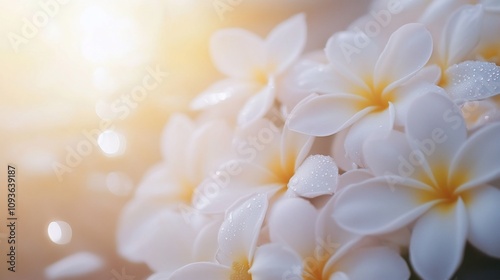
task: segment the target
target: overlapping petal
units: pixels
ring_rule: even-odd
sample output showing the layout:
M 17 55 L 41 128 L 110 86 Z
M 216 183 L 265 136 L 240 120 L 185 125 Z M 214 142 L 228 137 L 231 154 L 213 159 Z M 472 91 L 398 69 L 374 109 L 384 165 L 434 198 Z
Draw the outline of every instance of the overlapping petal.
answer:
M 427 213 L 417 221 L 413 229 L 410 245 L 410 259 L 414 269 L 422 278 L 431 280 L 448 279 L 453 275 L 462 260 L 467 234 L 467 213 L 463 202 L 460 198 L 454 205 L 446 205 L 437 207 Z
M 422 195 L 422 191 L 421 184 L 416 184 L 412 183 L 411 179 L 401 177 L 401 181 L 395 180 L 391 181 L 391 178 L 377 177 L 356 185 L 352 185 L 344 190 L 338 195 L 336 204 L 333 212 L 333 216 L 341 227 L 352 232 L 363 235 L 387 233 L 402 228 L 415 220 L 438 202 L 434 201 L 422 204 L 419 199 Z

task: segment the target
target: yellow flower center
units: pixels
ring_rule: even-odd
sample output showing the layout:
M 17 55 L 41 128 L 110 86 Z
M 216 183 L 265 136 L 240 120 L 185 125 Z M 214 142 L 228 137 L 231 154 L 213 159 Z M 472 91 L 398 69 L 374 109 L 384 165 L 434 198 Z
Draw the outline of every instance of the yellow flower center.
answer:
M 252 275 L 248 272 L 250 268 L 250 266 L 248 260 L 244 259 L 240 261 L 234 261 L 232 264 L 231 269 L 231 273 L 229 279 L 232 280 L 252 280 Z
M 392 92 L 388 92 L 384 94 L 384 90 L 390 83 L 380 83 L 377 87 L 374 83 L 372 78 L 363 79 L 368 87 L 368 89 L 360 87 L 356 87 L 352 92 L 365 99 L 360 103 L 360 110 L 369 107 L 375 107 L 375 112 L 382 111 L 386 110 L 389 106 L 389 103 L 394 101 L 394 97 Z
M 437 166 L 431 167 L 434 175 L 435 182 L 431 181 L 427 178 L 421 178 L 420 182 L 421 181 L 432 187 L 432 191 L 423 191 L 422 195 L 420 198 L 421 202 L 426 203 L 431 201 L 442 200 L 442 202 L 440 205 L 440 209 L 445 210 L 450 209 L 450 206 L 453 206 L 459 198 L 466 199 L 466 193 L 456 193 L 457 188 L 467 181 L 469 176 L 466 170 L 462 172 L 456 172 L 456 175 L 448 180 L 448 174 L 449 170 L 448 166 L 444 165 L 439 165 Z

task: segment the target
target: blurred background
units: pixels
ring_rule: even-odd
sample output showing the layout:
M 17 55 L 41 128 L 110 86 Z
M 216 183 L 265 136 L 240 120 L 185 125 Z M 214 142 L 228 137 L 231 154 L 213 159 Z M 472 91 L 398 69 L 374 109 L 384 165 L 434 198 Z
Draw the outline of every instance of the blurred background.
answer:
M 14 1 L 0 0 L 0 279 L 145 279 L 151 272 L 146 265 L 128 262 L 117 254 L 115 240 L 117 220 L 124 205 L 133 196 L 134 190 L 146 170 L 160 160 L 159 135 L 172 112 L 187 112 L 189 100 L 222 76 L 211 63 L 208 47 L 209 36 L 216 30 L 227 27 L 244 27 L 264 37 L 277 24 L 294 14 L 304 11 L 308 22 L 308 51 L 322 49 L 329 35 L 344 28 L 367 9 L 368 1 L 330 0 L 212 0 L 208 1 L 182 0 L 20 0 Z M 7 168 L 8 164 L 16 166 L 16 273 L 8 271 L 7 186 Z M 89 273 L 73 275 L 88 269 Z

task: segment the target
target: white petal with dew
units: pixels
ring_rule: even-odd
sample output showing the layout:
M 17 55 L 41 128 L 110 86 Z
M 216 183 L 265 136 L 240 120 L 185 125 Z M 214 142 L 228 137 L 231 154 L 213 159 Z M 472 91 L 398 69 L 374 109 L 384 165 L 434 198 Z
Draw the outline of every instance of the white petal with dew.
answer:
M 302 163 L 288 183 L 288 187 L 300 196 L 304 197 L 311 198 L 327 194 L 333 194 L 337 186 L 338 180 L 338 167 L 331 157 L 322 155 L 311 155 Z
M 224 264 L 230 265 L 232 261 L 244 258 L 251 262 L 264 218 L 268 207 L 268 197 L 264 194 L 256 194 L 227 212 L 225 219 L 220 229 L 218 238 L 219 248 L 217 255 L 217 260 Z
M 448 81 L 447 86 L 444 87 L 457 104 L 461 105 L 467 101 L 471 101 L 480 100 L 500 94 L 500 67 L 494 63 L 478 61 L 466 61 L 461 63 L 454 65 L 447 69 L 446 74 Z

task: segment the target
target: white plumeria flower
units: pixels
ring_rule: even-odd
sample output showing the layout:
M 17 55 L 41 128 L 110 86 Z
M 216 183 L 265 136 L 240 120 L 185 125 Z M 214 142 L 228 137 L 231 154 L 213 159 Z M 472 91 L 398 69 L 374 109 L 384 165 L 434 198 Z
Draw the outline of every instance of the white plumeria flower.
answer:
M 295 256 L 293 252 L 283 247 L 276 244 L 267 244 L 257 248 L 257 243 L 268 206 L 268 198 L 263 194 L 257 194 L 233 208 L 229 210 L 227 215 L 220 229 L 218 239 L 219 248 L 217 255 L 218 263 L 213 263 L 205 262 L 189 264 L 181 268 L 172 274 L 169 280 L 203 279 L 212 280 L 255 280 L 259 279 L 266 280 L 281 279 L 281 277 L 289 268 L 300 266 L 300 259 Z
M 342 32 L 335 35 L 328 41 L 325 51 L 330 62 L 327 66 L 319 67 L 310 70 L 303 75 L 304 83 L 310 83 L 312 90 L 325 94 L 306 99 L 295 107 L 289 117 L 289 125 L 292 130 L 314 136 L 327 136 L 348 129 L 345 139 L 345 149 L 350 158 L 358 165 L 362 165 L 361 149 L 363 141 L 370 133 L 381 130 L 388 131 L 392 129 L 395 122 L 401 124 L 405 113 L 405 106 L 417 95 L 421 94 L 419 78 L 416 74 L 428 61 L 432 52 L 432 37 L 422 24 L 407 24 L 393 33 L 382 52 L 378 49 L 378 45 L 373 40 L 362 49 L 356 49 L 353 42 L 357 39 L 358 34 L 351 32 Z M 415 77 L 412 82 L 408 81 Z
M 244 106 L 239 110 L 238 123 L 242 125 L 247 124 L 264 116 L 274 104 L 276 94 L 275 83 L 280 74 L 286 70 L 302 52 L 306 41 L 306 24 L 304 14 L 299 14 L 285 21 L 272 30 L 265 40 L 252 33 L 242 29 L 233 28 L 219 31 L 213 35 L 210 48 L 212 57 L 216 68 L 230 78 L 220 81 L 204 92 L 191 103 L 191 108 L 196 110 L 205 108 L 226 101 L 234 100 L 238 105 L 242 97 L 246 100 Z
M 236 153 L 239 155 L 239 159 L 229 161 L 224 165 L 210 178 L 203 183 L 195 193 L 194 207 L 207 212 L 223 212 L 235 201 L 258 192 L 271 194 L 293 196 L 297 195 L 310 198 L 333 193 L 336 186 L 338 174 L 338 168 L 331 157 L 322 155 L 315 155 L 307 156 L 314 139 L 309 136 L 290 131 L 286 125 L 282 130 L 268 120 L 262 119 L 248 126 L 240 135 L 240 141 L 236 141 Z
M 449 279 L 460 265 L 466 240 L 489 256 L 500 257 L 500 190 L 490 185 L 490 181 L 500 178 L 500 146 L 497 141 L 500 137 L 500 123 L 491 124 L 478 131 L 468 138 L 464 120 L 458 107 L 444 95 L 432 93 L 424 95 L 416 100 L 408 114 L 406 135 L 395 130 L 386 137 L 367 141 L 364 149 L 365 161 L 376 177 L 348 187 L 339 194 L 333 215 L 337 222 L 345 229 L 358 234 L 382 234 L 409 225 L 413 226 L 410 244 L 410 260 L 416 272 L 425 279 Z
M 397 280 L 409 278 L 410 273 L 405 261 L 393 250 L 357 235 L 350 234 L 338 226 L 331 217 L 332 199 L 320 212 L 304 198 L 285 198 L 275 204 L 270 212 L 268 223 L 271 242 L 283 245 L 292 249 L 301 260 L 302 266 L 289 269 L 281 278 L 274 279 L 300 279 L 307 280 L 340 279 L 362 280 L 391 279 Z
M 229 158 L 228 151 L 225 147 L 231 143 L 232 132 L 224 122 L 211 122 L 198 125 L 184 115 L 173 115 L 165 129 L 162 141 L 163 162 L 152 168 L 141 181 L 134 198 L 125 208 L 120 219 L 117 240 L 120 254 L 130 260 L 137 262 L 145 262 L 152 270 L 169 273 L 186 264 L 194 261 L 213 260 L 215 256 L 215 247 L 214 243 L 222 217 L 210 217 L 198 213 L 190 206 L 195 187 L 211 172 L 217 168 L 219 164 Z

